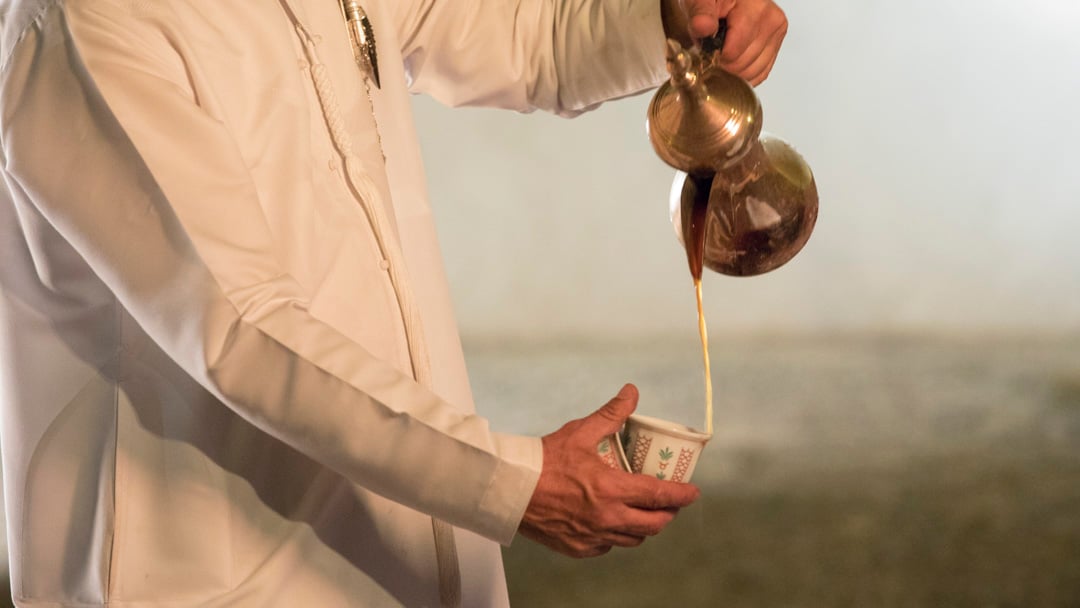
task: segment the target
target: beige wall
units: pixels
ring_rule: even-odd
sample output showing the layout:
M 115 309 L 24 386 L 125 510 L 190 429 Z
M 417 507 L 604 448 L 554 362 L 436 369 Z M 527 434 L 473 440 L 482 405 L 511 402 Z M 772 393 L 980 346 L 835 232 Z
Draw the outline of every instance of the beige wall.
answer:
M 710 275 L 706 280 L 707 311 L 715 333 L 774 327 L 797 330 L 843 329 L 1080 330 L 1080 163 L 1080 8 L 1068 1 L 924 0 L 900 3 L 865 0 L 784 2 L 792 31 L 770 81 L 758 89 L 765 109 L 765 129 L 793 142 L 814 167 L 822 200 L 818 227 L 806 249 L 787 266 L 762 277 L 739 279 Z M 461 324 L 466 335 L 694 332 L 692 291 L 683 255 L 667 221 L 667 197 L 672 173 L 652 153 L 644 133 L 646 96 L 610 104 L 577 120 L 483 110 L 447 110 L 422 97 L 416 103 L 433 199 Z

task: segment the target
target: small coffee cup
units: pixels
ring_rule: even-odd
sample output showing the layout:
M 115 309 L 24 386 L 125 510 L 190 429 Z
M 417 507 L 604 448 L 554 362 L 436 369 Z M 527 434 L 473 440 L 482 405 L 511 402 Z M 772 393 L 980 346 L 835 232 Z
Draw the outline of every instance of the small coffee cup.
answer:
M 597 448 L 597 452 L 603 462 L 613 469 L 617 469 L 625 471 L 630 471 L 630 467 L 622 445 L 620 434 L 617 432 L 604 437 L 599 443 Z
M 625 437 L 625 446 L 624 457 L 628 459 L 629 470 L 634 473 L 653 476 L 659 479 L 685 483 L 690 480 L 705 444 L 711 439 L 711 435 L 703 433 L 684 425 L 648 416 L 634 414 L 627 420 L 624 431 Z

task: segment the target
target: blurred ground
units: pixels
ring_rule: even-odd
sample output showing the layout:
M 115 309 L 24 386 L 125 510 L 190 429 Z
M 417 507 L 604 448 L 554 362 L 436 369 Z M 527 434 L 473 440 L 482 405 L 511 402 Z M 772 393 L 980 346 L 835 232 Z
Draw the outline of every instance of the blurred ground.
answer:
M 716 433 L 695 476 L 705 495 L 666 531 L 636 550 L 617 550 L 593 561 L 564 558 L 520 538 L 505 553 L 512 600 L 516 608 L 558 606 L 939 607 L 1080 606 L 1080 337 L 1028 338 L 875 337 L 715 339 L 712 348 L 717 389 Z M 486 412 L 496 428 L 541 434 L 600 405 L 628 379 L 639 383 L 643 397 L 639 411 L 698 424 L 701 417 L 700 361 L 693 340 L 669 339 L 634 344 L 467 345 L 478 404 L 506 404 Z
M 520 538 L 504 553 L 514 608 L 546 607 L 959 607 L 1080 607 L 1080 335 L 1038 338 L 895 336 L 727 337 L 715 331 L 711 345 L 716 391 L 716 433 L 694 475 L 705 495 L 662 534 L 634 550 L 619 550 L 592 560 L 567 559 Z M 515 344 L 475 342 L 465 344 L 477 402 L 496 430 L 542 434 L 597 408 L 629 380 L 638 384 L 643 398 L 638 411 L 700 426 L 703 420 L 701 365 L 696 335 L 617 343 L 573 342 Z

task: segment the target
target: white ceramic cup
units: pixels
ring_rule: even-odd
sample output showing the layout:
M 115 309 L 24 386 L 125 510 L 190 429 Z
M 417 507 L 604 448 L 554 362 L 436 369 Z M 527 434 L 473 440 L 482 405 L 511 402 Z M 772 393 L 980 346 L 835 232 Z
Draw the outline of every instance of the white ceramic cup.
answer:
M 617 432 L 604 437 L 598 445 L 597 452 L 603 462 L 612 468 L 630 472 L 630 467 L 622 445 L 620 434 Z
M 624 429 L 625 439 L 625 454 L 631 472 L 653 476 L 660 479 L 686 483 L 690 480 L 705 444 L 709 441 L 711 435 L 697 431 L 684 425 L 652 417 L 634 414 L 628 419 Z

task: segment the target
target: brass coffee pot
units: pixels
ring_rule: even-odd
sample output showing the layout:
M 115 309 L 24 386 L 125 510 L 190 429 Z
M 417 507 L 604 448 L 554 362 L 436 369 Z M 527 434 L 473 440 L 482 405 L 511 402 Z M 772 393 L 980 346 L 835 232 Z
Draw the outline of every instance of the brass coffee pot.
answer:
M 692 276 L 699 280 L 703 266 L 725 275 L 748 276 L 762 274 L 785 264 L 804 247 L 817 219 L 818 197 L 813 174 L 804 159 L 788 144 L 779 138 L 761 134 L 762 112 L 760 101 L 748 83 L 718 66 L 719 49 L 725 29 L 722 21 L 719 36 L 687 49 L 671 39 L 667 43 L 667 66 L 671 78 L 656 92 L 648 109 L 647 125 L 651 143 L 659 157 L 677 170 L 671 196 L 671 216 L 678 238 L 686 248 Z

